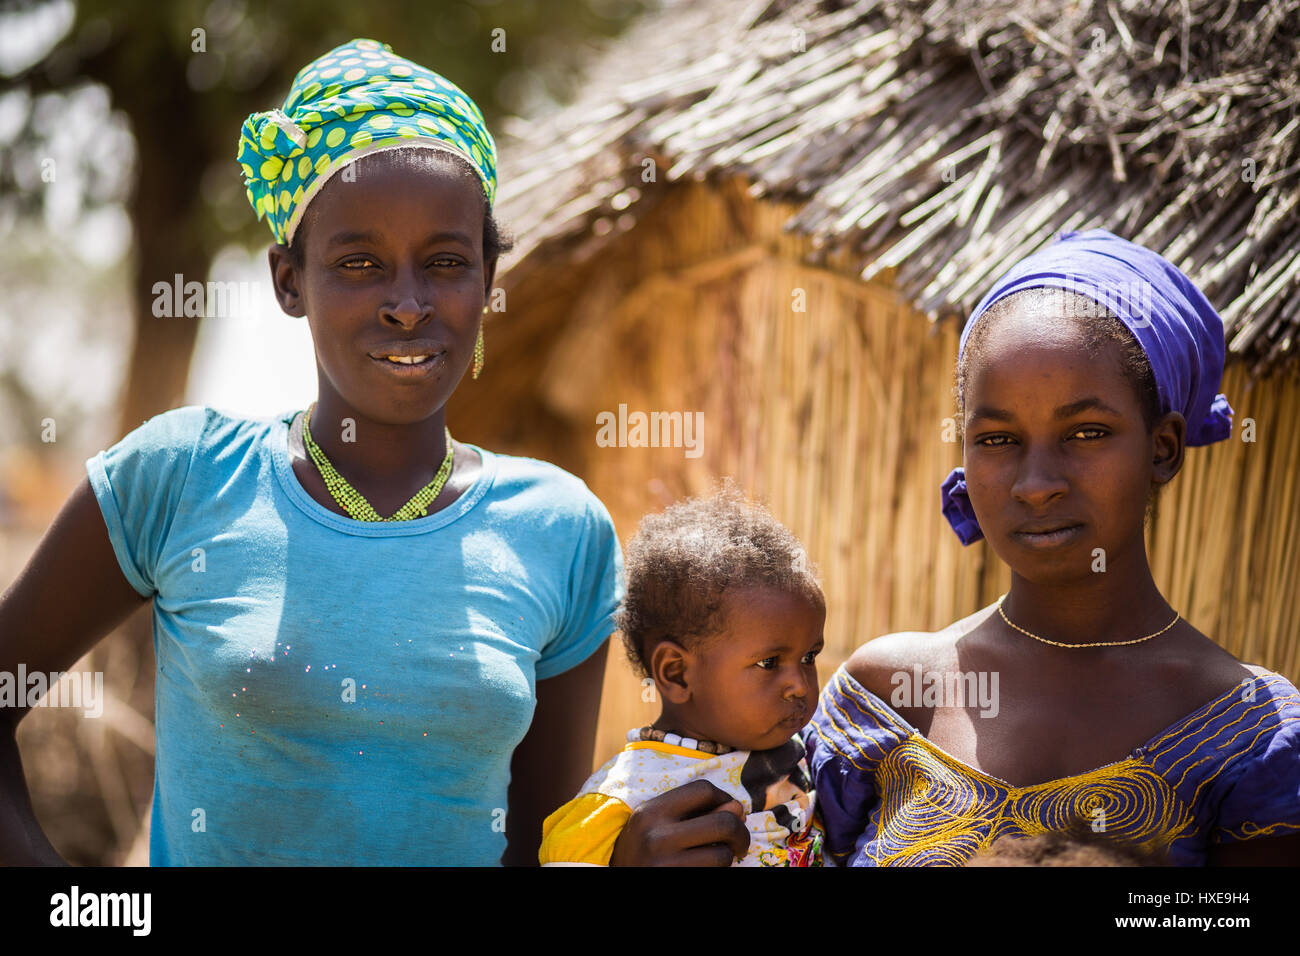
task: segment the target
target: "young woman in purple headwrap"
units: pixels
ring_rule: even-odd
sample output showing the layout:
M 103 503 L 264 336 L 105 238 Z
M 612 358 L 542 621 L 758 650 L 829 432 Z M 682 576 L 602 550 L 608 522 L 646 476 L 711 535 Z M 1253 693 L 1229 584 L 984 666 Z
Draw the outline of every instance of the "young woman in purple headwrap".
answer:
M 964 465 L 943 484 L 944 512 L 965 544 L 984 537 L 1012 570 L 1012 587 L 1000 601 L 936 633 L 897 633 L 867 643 L 830 679 L 807 735 L 830 859 L 846 865 L 958 865 L 1002 836 L 1025 836 L 1083 827 L 1175 865 L 1300 862 L 1300 695 L 1283 676 L 1239 661 L 1183 618 L 1164 598 L 1151 577 L 1143 521 L 1156 491 L 1177 476 L 1187 448 L 1228 438 L 1232 411 L 1217 390 L 1223 369 L 1223 323 L 1198 289 L 1169 262 L 1144 248 L 1099 230 L 1069 235 L 1014 267 L 980 303 L 964 331 L 957 369 Z M 962 674 L 966 686 L 994 687 L 994 700 L 977 702 L 955 679 L 921 695 L 897 695 L 918 664 L 923 673 Z
M 1163 598 L 1150 572 L 1143 528 L 1152 497 L 1180 470 L 1186 448 L 1228 438 L 1232 412 L 1218 390 L 1224 359 L 1222 322 L 1204 297 L 1172 264 L 1146 249 L 1099 230 L 1069 235 L 1014 267 L 980 303 L 964 331 L 957 369 L 964 463 L 943 485 L 943 511 L 965 544 L 984 537 L 1012 570 L 1012 587 L 1000 601 L 935 633 L 896 633 L 868 642 L 830 678 L 805 736 L 830 863 L 842 865 L 960 865 L 997 840 L 1084 829 L 1146 856 L 1176 865 L 1300 864 L 1300 694 L 1279 674 L 1239 661 L 1187 621 Z M 682 788 L 634 814 L 613 862 L 667 860 L 695 838 L 678 804 L 703 797 Z

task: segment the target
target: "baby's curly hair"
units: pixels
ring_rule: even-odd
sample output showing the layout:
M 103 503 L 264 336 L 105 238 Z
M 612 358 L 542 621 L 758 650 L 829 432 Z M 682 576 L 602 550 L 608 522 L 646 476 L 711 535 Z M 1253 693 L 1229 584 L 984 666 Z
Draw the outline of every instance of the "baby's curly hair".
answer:
M 648 662 L 655 646 L 666 638 L 693 649 L 721 631 L 724 593 L 730 588 L 760 586 L 802 596 L 823 608 L 825 603 L 816 571 L 796 537 L 762 505 L 749 502 L 729 478 L 711 496 L 691 498 L 674 504 L 661 513 L 644 517 L 626 551 L 626 597 L 619 616 L 619 627 L 630 663 L 640 676 L 649 677 Z

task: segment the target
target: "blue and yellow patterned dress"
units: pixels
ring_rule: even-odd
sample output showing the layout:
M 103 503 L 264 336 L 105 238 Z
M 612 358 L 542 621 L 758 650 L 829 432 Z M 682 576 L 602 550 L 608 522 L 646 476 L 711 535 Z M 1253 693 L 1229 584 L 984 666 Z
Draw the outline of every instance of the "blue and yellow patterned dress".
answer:
M 870 866 L 959 865 L 1004 834 L 1031 835 L 1065 829 L 1077 821 L 1089 826 L 1104 820 L 1104 833 L 1130 846 L 1166 853 L 1172 865 L 1205 865 L 1211 844 L 1300 833 L 1300 692 L 1282 676 L 1271 673 L 1252 678 L 1188 715 L 1121 760 L 1089 772 L 1020 788 L 973 768 L 940 750 L 840 667 L 827 683 L 805 739 L 825 837 L 826 862 L 833 865 Z

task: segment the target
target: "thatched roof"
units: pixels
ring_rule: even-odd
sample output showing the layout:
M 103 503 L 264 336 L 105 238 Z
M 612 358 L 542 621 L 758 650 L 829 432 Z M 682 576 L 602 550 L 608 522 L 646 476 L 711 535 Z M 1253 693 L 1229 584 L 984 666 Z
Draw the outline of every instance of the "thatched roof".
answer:
M 557 115 L 507 128 L 503 146 L 501 217 L 521 239 L 511 282 L 559 259 L 583 261 L 631 224 L 681 177 L 744 176 L 757 194 L 797 203 L 788 228 L 809 235 L 816 250 L 852 251 L 865 279 L 894 267 L 901 291 L 933 318 L 964 316 L 1003 270 L 1063 229 L 1104 227 L 1160 251 L 1195 279 L 1224 316 L 1230 353 L 1248 360 L 1254 372 L 1300 367 L 1300 214 L 1300 3 L 1187 0 L 993 0 L 860 0 L 853 2 L 670 0 L 594 63 L 582 99 Z M 657 162 L 657 182 L 642 182 L 647 157 Z

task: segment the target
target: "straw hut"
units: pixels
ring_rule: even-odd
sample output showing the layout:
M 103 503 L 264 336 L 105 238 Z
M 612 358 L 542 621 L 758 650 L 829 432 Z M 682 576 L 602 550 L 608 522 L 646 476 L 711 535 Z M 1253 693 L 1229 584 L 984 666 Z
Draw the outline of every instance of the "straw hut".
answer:
M 938 483 L 961 458 L 952 427 L 954 362 L 962 319 L 1004 269 L 1063 230 L 1102 227 L 1156 249 L 1193 277 L 1224 316 L 1230 361 L 1223 388 L 1237 412 L 1233 441 L 1190 451 L 1183 473 L 1161 497 L 1149 534 L 1155 579 L 1185 617 L 1237 655 L 1300 679 L 1300 386 L 1296 357 L 1300 315 L 1300 158 L 1297 154 L 1300 4 L 1168 2 L 761 2 L 697 0 L 667 5 L 594 63 L 582 98 L 559 114 L 512 128 L 503 140 L 501 219 L 520 239 L 500 282 L 506 307 L 488 318 L 485 374 L 454 399 L 451 426 L 493 448 L 550 459 L 582 476 L 609 507 L 625 542 L 641 516 L 730 474 L 800 535 L 822 573 L 829 604 L 824 676 L 861 642 L 894 629 L 934 629 L 995 599 L 1010 577 L 984 542 L 964 550 L 939 514 Z M 598 758 L 617 747 L 624 729 L 656 712 L 616 653 L 608 675 Z M 637 444 L 636 413 L 695 413 L 697 443 L 670 429 L 656 448 Z M 608 447 L 609 423 L 628 429 L 623 447 Z

